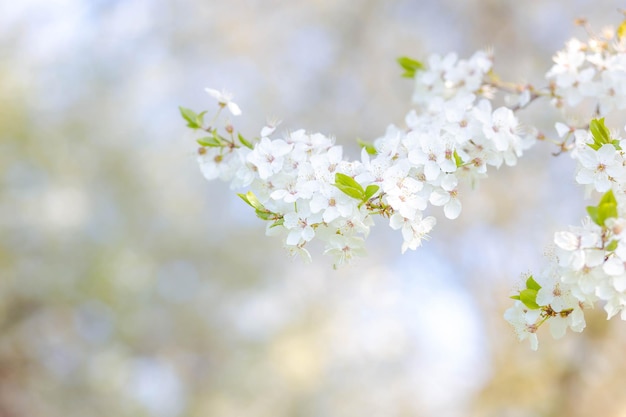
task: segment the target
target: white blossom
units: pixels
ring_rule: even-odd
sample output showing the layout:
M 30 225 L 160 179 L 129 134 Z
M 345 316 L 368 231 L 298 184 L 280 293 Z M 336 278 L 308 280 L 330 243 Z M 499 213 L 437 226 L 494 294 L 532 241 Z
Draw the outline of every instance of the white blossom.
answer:
M 415 250 L 417 247 L 421 246 L 422 240 L 426 238 L 428 233 L 432 230 L 436 222 L 435 217 L 430 216 L 423 218 L 418 214 L 414 219 L 404 218 L 401 214 L 397 213 L 390 218 L 390 227 L 395 230 L 401 229 L 402 234 L 404 241 L 402 245 L 402 253 L 406 252 L 407 249 Z
M 217 100 L 219 105 L 223 107 L 227 107 L 231 113 L 235 116 L 241 115 L 241 111 L 238 105 L 232 101 L 233 97 L 231 93 L 224 90 L 220 91 L 206 87 L 205 91 L 212 97 Z
M 283 168 L 283 162 L 287 154 L 293 149 L 293 145 L 288 143 L 281 139 L 273 140 L 266 138 L 262 138 L 260 142 L 256 145 L 254 149 L 247 157 L 247 161 L 256 166 L 260 179 L 266 179 L 278 172 Z
M 504 317 L 513 327 L 520 341 L 528 339 L 530 343 L 531 349 L 536 351 L 538 348 L 537 328 L 536 323 L 539 317 L 540 310 L 532 310 L 527 308 L 524 304 L 517 300 L 512 307 L 506 310 Z
M 577 158 L 581 166 L 576 176 L 576 181 L 580 184 L 593 186 L 596 191 L 605 192 L 609 190 L 614 182 L 621 180 L 624 176 L 624 172 L 623 159 L 616 149 L 613 144 L 604 144 L 597 151 L 588 146 L 584 147 L 578 151 Z

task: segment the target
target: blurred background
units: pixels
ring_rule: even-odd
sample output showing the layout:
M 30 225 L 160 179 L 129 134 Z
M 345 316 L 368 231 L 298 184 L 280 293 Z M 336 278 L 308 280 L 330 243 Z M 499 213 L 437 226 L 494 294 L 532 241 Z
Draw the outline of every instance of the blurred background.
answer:
M 375 140 L 390 123 L 401 124 L 410 105 L 413 83 L 401 77 L 395 59 L 403 54 L 424 60 L 430 53 L 456 51 L 463 58 L 484 47 L 495 48 L 496 70 L 506 79 L 541 84 L 555 51 L 571 36 L 585 36 L 573 19 L 586 16 L 596 29 L 620 23 L 619 1 L 409 0 L 311 0 L 296 2 L 273 0 L 26 0 L 0 3 L 0 417 L 142 416 L 297 417 L 348 416 L 626 416 L 625 323 L 606 320 L 601 308 L 587 313 L 588 329 L 555 342 L 542 328 L 538 353 L 518 341 L 502 316 L 523 273 L 540 270 L 554 231 L 580 222 L 586 203 L 573 181 L 574 165 L 568 156 L 553 157 L 550 145 L 538 144 L 514 167 L 494 172 L 475 190 L 464 190 L 462 218 L 449 222 L 437 211 L 440 222 L 423 248 L 400 256 L 401 236 L 379 221 L 367 244 L 370 256 L 335 272 L 330 259 L 316 252 L 311 266 L 289 257 L 278 240 L 265 237 L 264 226 L 224 183 L 204 181 L 195 161 L 193 137 L 187 132 L 177 106 L 214 110 L 215 103 L 204 91 L 205 86 L 232 91 L 245 114 L 232 121 L 248 138 L 257 134 L 268 116 L 282 119 L 281 129 L 303 128 L 336 136 L 348 155 L 357 156 L 356 138 Z M 557 115 L 542 104 L 519 115 L 549 131 Z

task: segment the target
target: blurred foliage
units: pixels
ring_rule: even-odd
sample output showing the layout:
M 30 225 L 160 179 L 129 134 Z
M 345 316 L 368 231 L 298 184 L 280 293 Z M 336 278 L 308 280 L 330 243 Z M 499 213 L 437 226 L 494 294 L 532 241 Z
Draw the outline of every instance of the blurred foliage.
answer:
M 501 71 L 509 77 L 543 74 L 551 56 L 573 30 L 571 20 L 583 14 L 603 24 L 614 21 L 611 6 L 582 1 L 562 2 L 466 1 L 329 1 L 294 2 L 239 0 L 228 2 L 33 0 L 0 4 L 0 416 L 415 416 L 419 415 L 538 416 L 624 415 L 624 324 L 606 323 L 601 311 L 591 317 L 586 332 L 561 341 L 544 343 L 537 355 L 518 343 L 501 317 L 516 275 L 541 264 L 541 250 L 555 229 L 579 218 L 580 195 L 562 180 L 572 173 L 567 161 L 552 161 L 544 147 L 514 170 L 503 170 L 471 194 L 462 219 L 440 227 L 427 248 L 399 259 L 399 236 L 376 230 L 370 257 L 347 269 L 334 272 L 320 255 L 312 266 L 289 260 L 275 241 L 264 237 L 263 227 L 225 185 L 204 182 L 195 164 L 193 140 L 187 137 L 176 106 L 205 107 L 213 104 L 201 91 L 206 87 L 233 89 L 245 115 L 235 121 L 253 134 L 267 116 L 279 115 L 289 128 L 302 127 L 336 134 L 340 143 L 351 144 L 355 138 L 375 139 L 390 122 L 401 123 L 413 86 L 397 75 L 396 57 L 454 50 L 462 54 L 493 44 Z

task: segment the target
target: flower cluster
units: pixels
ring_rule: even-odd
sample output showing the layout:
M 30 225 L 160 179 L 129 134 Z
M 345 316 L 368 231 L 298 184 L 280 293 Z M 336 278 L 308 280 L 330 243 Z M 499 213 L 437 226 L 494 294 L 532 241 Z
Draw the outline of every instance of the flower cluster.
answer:
M 267 235 L 280 235 L 289 250 L 310 260 L 307 244 L 315 238 L 325 243 L 325 253 L 333 256 L 335 265 L 347 263 L 353 256 L 364 254 L 364 242 L 377 214 L 386 219 L 392 229 L 400 230 L 403 238 L 402 252 L 419 247 L 437 222 L 430 212 L 432 206 L 442 207 L 445 218 L 456 219 L 462 210 L 458 187 L 464 181 L 472 184 L 486 176 L 488 166 L 515 165 L 522 152 L 544 135 L 524 133 L 515 113 L 540 98 L 547 98 L 560 109 L 572 108 L 583 103 L 591 104 L 597 118 L 582 127 L 556 122 L 558 153 L 568 152 L 577 162 L 576 182 L 586 188 L 588 196 L 595 192 L 604 194 L 597 206 L 589 206 L 582 226 L 559 232 L 554 236 L 555 252 L 543 273 L 527 277 L 523 286 L 512 297 L 516 302 L 504 314 L 521 339 L 529 339 L 533 350 L 538 346 L 537 330 L 547 321 L 554 338 L 562 337 L 568 328 L 579 333 L 585 326 L 584 310 L 601 300 L 609 318 L 619 314 L 626 320 L 626 141 L 611 134 L 605 125 L 604 116 L 626 107 L 626 21 L 615 31 L 608 31 L 585 42 L 573 39 L 554 58 L 555 63 L 546 75 L 549 85 L 541 90 L 529 85 L 502 83 L 493 70 L 493 58 L 489 52 L 479 51 L 465 61 L 454 54 L 430 56 L 426 64 L 404 57 L 397 60 L 405 71 L 404 76 L 414 80 L 413 109 L 406 114 L 404 127 L 390 125 L 384 134 L 370 144 L 364 142 L 360 160 L 344 160 L 342 148 L 326 135 L 298 130 L 280 134 L 276 132 L 277 123 L 268 123 L 257 138 L 249 140 L 235 130 L 228 118 L 221 118 L 221 111 L 227 108 L 234 117 L 242 113 L 228 92 L 206 89 L 218 103 L 218 112 L 209 124 L 204 121 L 205 111 L 199 114 L 184 108 L 180 109 L 189 127 L 204 134 L 199 141 L 198 160 L 205 178 L 230 181 L 233 188 L 245 188 L 249 191 L 238 195 L 267 223 Z M 498 92 L 504 92 L 506 106 L 495 106 L 493 99 Z
M 543 323 L 549 322 L 552 335 L 556 338 L 563 337 L 567 328 L 580 333 L 585 327 L 584 309 L 593 307 L 596 302 L 602 301 L 609 319 L 619 313 L 626 320 L 626 252 L 626 165 L 625 140 L 613 137 L 601 118 L 592 120 L 584 129 L 576 128 L 560 122 L 556 124 L 557 133 L 562 139 L 560 146 L 562 151 L 571 151 L 571 155 L 577 162 L 576 182 L 585 187 L 588 197 L 595 191 L 604 194 L 598 205 L 586 207 L 589 216 L 583 219 L 582 226 L 556 233 L 554 239 L 555 253 L 549 265 L 541 275 L 527 278 L 525 286 L 514 295 L 515 305 L 506 311 L 505 318 L 512 324 L 520 339 L 529 339 L 533 349 L 537 349 L 538 343 L 536 332 Z M 600 36 L 593 36 L 585 43 L 573 38 L 554 57 L 555 64 L 545 76 L 551 82 L 549 96 L 557 107 L 564 109 L 575 107 L 588 99 L 599 117 L 626 108 L 626 21 L 616 31 L 607 30 Z
M 610 318 L 619 313 L 626 320 L 626 209 L 626 190 L 623 183 L 626 178 L 626 140 L 619 138 L 614 140 L 604 124 L 604 119 L 591 121 L 589 131 L 578 130 L 573 133 L 576 138 L 575 147 L 571 154 L 578 162 L 576 181 L 591 191 L 604 192 L 603 196 L 598 205 L 587 207 L 589 216 L 584 218 L 581 227 L 570 227 L 570 230 L 557 232 L 554 237 L 555 253 L 551 263 L 541 275 L 529 278 L 524 287 L 513 297 L 517 301 L 505 314 L 505 318 L 513 325 L 520 339 L 530 339 L 532 349 L 537 349 L 538 343 L 536 332 L 544 322 L 549 321 L 552 335 L 556 338 L 562 337 L 568 327 L 577 332 L 583 331 L 585 324 L 583 309 L 592 307 L 599 299 L 605 303 L 604 308 Z
M 427 106 L 434 100 L 449 99 L 456 95 L 463 95 L 477 93 L 484 93 L 488 90 L 483 78 L 492 70 L 493 58 L 485 51 L 479 51 L 467 60 L 459 60 L 455 53 L 450 53 L 443 57 L 436 54 L 429 57 L 427 66 L 415 72 L 414 77 L 416 82 L 413 97 L 415 103 Z
M 407 113 L 405 129 L 390 124 L 384 135 L 362 149 L 360 160 L 348 161 L 343 158 L 342 148 L 326 135 L 299 130 L 277 135 L 275 123 L 263 128 L 258 139 L 248 141 L 226 122 L 223 134 L 217 127 L 204 127 L 204 114 L 180 108 L 191 127 L 207 132 L 211 135 L 197 140 L 200 146 L 198 158 L 203 175 L 209 180 L 217 178 L 231 182 L 232 188 L 250 188 L 241 198 L 254 208 L 258 216 L 268 221 L 268 234 L 281 235 L 288 250 L 310 258 L 305 245 L 316 237 L 326 243 L 326 253 L 333 255 L 336 265 L 349 261 L 353 256 L 364 253 L 363 244 L 373 223 L 372 215 L 380 215 L 388 219 L 390 227 L 400 231 L 403 237 L 402 252 L 419 247 L 437 221 L 425 213 L 429 205 L 442 206 L 445 217 L 453 219 L 460 215 L 459 183 L 464 180 L 474 181 L 485 176 L 488 166 L 514 165 L 523 151 L 535 141 L 532 136 L 523 136 L 515 112 L 507 107 L 493 108 L 488 97 L 493 89 L 489 76 L 493 58 L 482 50 L 467 60 L 459 60 L 452 54 L 445 57 L 432 56 L 427 67 L 406 57 L 403 65 L 415 79 L 416 87 L 414 98 L 417 108 Z M 223 110 L 226 106 L 235 116 L 241 112 L 228 94 L 207 89 Z
M 567 106 L 571 107 L 577 105 L 586 99 L 591 100 L 599 116 L 604 116 L 614 110 L 621 110 L 626 109 L 626 43 L 623 25 L 617 31 L 611 30 L 606 30 L 599 36 L 594 36 L 586 43 L 574 38 L 568 42 L 565 49 L 558 52 L 554 58 L 555 63 L 546 76 L 551 82 L 551 89 L 554 96 L 554 103 L 559 107 Z

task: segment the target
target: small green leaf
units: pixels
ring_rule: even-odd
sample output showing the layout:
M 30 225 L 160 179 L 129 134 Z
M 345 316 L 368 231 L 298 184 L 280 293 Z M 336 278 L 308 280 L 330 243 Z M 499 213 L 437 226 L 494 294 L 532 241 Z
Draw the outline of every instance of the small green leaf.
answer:
M 261 210 L 266 210 L 262 203 L 257 198 L 252 191 L 249 191 L 245 194 L 238 193 L 237 195 L 249 205 L 258 211 Z
M 455 160 L 456 166 L 457 168 L 462 166 L 464 162 L 458 154 L 456 150 L 455 150 L 453 155 Z
M 202 146 L 209 147 L 219 147 L 223 146 L 222 142 L 217 138 L 214 136 L 210 136 L 212 137 L 204 137 L 196 140 L 196 142 Z
M 374 155 L 378 154 L 376 149 L 372 143 L 366 142 L 361 139 L 357 139 L 357 143 L 362 147 L 360 148 L 364 148 L 369 155 Z
M 254 208 L 248 199 L 247 194 L 239 193 L 236 194 L 244 201 L 244 202 Z
M 608 190 L 603 196 L 600 201 L 600 205 L 605 204 L 610 204 L 617 205 L 617 201 L 612 190 Z
M 614 218 L 618 217 L 617 206 L 617 202 L 614 195 L 612 190 L 610 190 L 604 194 L 599 203 L 597 207 L 593 206 L 588 206 L 587 211 L 592 220 L 598 225 L 604 227 L 605 225 L 605 221 L 610 218 Z
M 520 291 L 520 301 L 526 306 L 530 309 L 535 310 L 533 309 L 538 309 L 541 307 L 537 304 L 536 300 L 537 294 L 537 290 L 531 289 L 527 289 Z
M 618 245 L 618 241 L 617 240 L 613 240 L 606 246 L 605 250 L 609 252 L 615 251 Z
M 242 200 L 255 209 L 255 214 L 263 220 L 275 220 L 275 223 L 271 227 L 276 226 L 283 223 L 283 218 L 269 210 L 264 207 L 263 205 L 254 194 L 254 193 L 250 191 L 245 194 L 237 194 Z
M 626 37 L 626 20 L 624 20 L 618 27 L 616 33 L 619 40 L 621 40 L 625 35 Z
M 526 287 L 527 289 L 531 289 L 537 291 L 542 287 L 536 282 L 532 276 L 529 276 L 529 277 L 526 282 Z
M 510 296 L 510 298 L 516 300 L 520 300 L 520 296 L 518 295 L 512 295 L 514 296 Z
M 620 141 L 618 140 L 612 140 L 611 143 L 616 149 L 617 150 L 622 150 L 621 146 L 620 145 Z
M 590 123 L 590 130 L 594 139 L 594 143 L 600 145 L 598 148 L 605 144 L 611 143 L 610 133 L 608 129 L 604 123 L 604 118 L 599 119 L 593 119 Z
M 202 127 L 204 123 L 204 116 L 207 112 L 208 111 L 204 111 L 196 115 L 196 122 L 199 127 Z
M 281 218 L 275 221 L 270 227 L 271 228 L 283 225 L 284 221 L 284 220 L 281 216 Z
M 363 188 L 355 179 L 348 175 L 341 173 L 336 173 L 335 177 L 335 181 L 336 185 L 343 185 L 351 187 L 359 190 L 362 192 L 364 191 Z
M 605 203 L 607 204 L 601 204 L 598 208 L 598 216 L 602 226 L 604 226 L 607 219 L 611 218 L 615 218 L 618 216 L 617 211 L 617 205 L 615 204 Z
M 334 185 L 347 195 L 351 197 L 360 200 L 364 199 L 363 198 L 363 193 L 357 189 L 345 186 L 346 185 L 340 185 L 336 184 Z
M 196 129 L 201 128 L 201 122 L 199 125 L 198 120 L 198 114 L 191 110 L 190 109 L 179 106 L 179 110 L 182 116 L 187 122 L 187 126 L 193 129 Z
M 254 148 L 253 144 L 245 139 L 241 134 L 242 133 L 238 133 L 238 138 L 241 144 L 250 149 L 252 149 Z
M 274 217 L 274 213 L 266 209 L 257 209 L 255 212 L 257 216 L 263 220 L 270 220 Z
M 613 190 L 608 190 L 602 197 L 598 206 L 593 208 L 587 207 L 587 211 L 591 217 L 592 220 L 598 225 L 604 227 L 606 220 L 612 218 L 617 217 L 617 201 L 614 194 L 613 195 Z
M 372 184 L 366 187 L 363 198 L 363 201 L 367 201 L 368 200 L 378 191 L 380 187 L 378 185 Z
M 587 143 L 586 145 L 593 149 L 597 151 L 598 150 L 600 149 L 602 145 L 598 144 L 594 142 L 595 143 Z
M 408 78 L 413 78 L 416 72 L 425 69 L 425 66 L 420 62 L 408 57 L 404 56 L 398 58 L 397 61 L 399 64 L 405 71 L 401 76 Z
M 586 209 L 587 212 L 594 223 L 600 226 L 603 226 L 603 224 L 600 220 L 598 212 L 598 208 L 594 206 L 587 206 Z
M 361 185 L 355 180 L 351 177 L 347 175 L 340 173 L 336 173 L 335 178 L 335 186 L 343 192 L 349 196 L 359 200 L 363 200 L 365 191 Z

